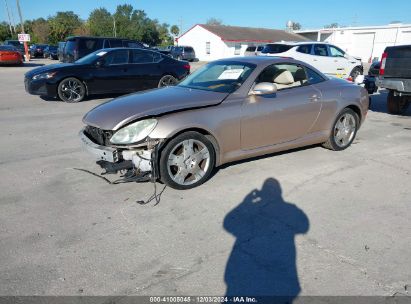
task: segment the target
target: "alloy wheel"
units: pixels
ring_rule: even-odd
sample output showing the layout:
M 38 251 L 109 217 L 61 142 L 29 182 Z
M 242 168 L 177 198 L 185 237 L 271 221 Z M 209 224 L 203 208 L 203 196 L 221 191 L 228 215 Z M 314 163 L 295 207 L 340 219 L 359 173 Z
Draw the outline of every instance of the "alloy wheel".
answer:
M 62 82 L 60 89 L 60 94 L 59 94 L 63 101 L 70 102 L 78 102 L 82 100 L 84 96 L 84 87 L 82 83 L 78 80 L 74 79 L 69 79 Z
M 197 183 L 206 175 L 210 165 L 210 152 L 204 143 L 194 139 L 188 139 L 179 143 L 173 148 L 168 156 L 167 165 L 168 174 L 173 181 L 179 185 L 185 186 Z
M 350 144 L 355 134 L 357 126 L 356 125 L 356 120 L 354 116 L 350 113 L 345 113 L 340 117 L 335 125 L 333 133 L 334 135 L 334 140 L 337 145 L 342 148 L 343 148 Z
M 164 75 L 160 80 L 158 85 L 159 89 L 160 87 L 173 86 L 177 84 L 177 79 L 174 77 L 170 75 Z

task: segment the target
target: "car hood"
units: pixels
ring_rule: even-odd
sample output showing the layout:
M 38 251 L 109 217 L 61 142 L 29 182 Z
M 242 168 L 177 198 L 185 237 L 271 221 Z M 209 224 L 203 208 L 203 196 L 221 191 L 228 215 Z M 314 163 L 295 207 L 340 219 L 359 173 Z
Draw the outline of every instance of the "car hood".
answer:
M 209 91 L 193 89 L 176 86 L 174 87 L 169 87 L 131 94 L 117 98 L 96 107 L 87 113 L 83 118 L 83 123 L 105 130 L 116 130 L 129 123 L 144 117 L 155 116 L 171 112 L 201 107 L 218 105 L 227 97 L 228 93 L 213 92 Z
M 46 65 L 31 70 L 25 74 L 26 77 L 30 77 L 43 73 L 50 72 L 54 70 L 59 70 L 69 68 L 74 66 L 74 64 L 72 63 L 60 63 L 56 64 Z

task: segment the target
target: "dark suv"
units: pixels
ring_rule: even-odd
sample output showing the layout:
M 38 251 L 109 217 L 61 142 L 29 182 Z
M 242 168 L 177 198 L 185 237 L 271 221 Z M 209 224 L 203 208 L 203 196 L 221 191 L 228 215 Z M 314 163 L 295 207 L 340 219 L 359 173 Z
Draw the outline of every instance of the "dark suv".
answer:
M 137 41 L 125 39 L 117 38 L 91 37 L 78 36 L 73 37 L 69 37 L 66 41 L 63 53 L 63 62 L 73 62 L 97 50 L 105 48 L 130 47 L 133 48 L 144 48 L 143 44 Z
M 196 59 L 195 52 L 193 48 L 189 46 L 172 46 L 170 52 L 170 56 L 176 59 L 181 60 L 193 61 Z

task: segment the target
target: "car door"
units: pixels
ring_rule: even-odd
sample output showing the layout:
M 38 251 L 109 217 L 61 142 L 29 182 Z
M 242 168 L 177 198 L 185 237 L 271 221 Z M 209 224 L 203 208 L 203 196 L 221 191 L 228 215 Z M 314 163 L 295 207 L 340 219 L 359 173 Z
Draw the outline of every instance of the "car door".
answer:
M 350 64 L 345 56 L 345 52 L 340 49 L 337 47 L 330 45 L 328 46 L 329 50 L 329 54 L 333 61 L 335 66 L 336 71 L 335 72 L 337 77 L 346 78 L 348 77 L 351 71 L 350 70 Z
M 131 55 L 130 84 L 132 84 L 132 91 L 149 89 L 158 87 L 159 80 L 163 75 L 163 71 L 161 63 L 162 59 L 163 58 L 161 54 L 147 50 L 137 49 L 131 50 Z
M 303 66 L 295 64 L 282 64 L 273 65 L 266 68 L 257 78 L 255 83 L 264 82 L 275 82 L 279 74 L 289 72 L 293 78 L 293 83 L 279 85 L 279 89 L 275 94 L 265 95 L 252 95 L 247 97 L 242 106 L 241 133 L 241 146 L 243 150 L 250 150 L 282 143 L 292 141 L 302 137 L 309 133 L 318 117 L 321 107 L 321 92 L 308 82 L 305 70 Z
M 312 65 L 320 71 L 326 74 L 334 76 L 337 74 L 337 64 L 332 57 L 329 56 L 329 52 L 328 47 L 326 44 L 314 44 L 313 47 L 311 65 Z
M 93 81 L 89 85 L 89 90 L 93 93 L 101 93 L 128 92 L 130 87 L 129 80 L 129 49 L 118 49 L 103 55 L 98 64 L 93 67 Z M 105 51 L 100 51 L 104 54 Z

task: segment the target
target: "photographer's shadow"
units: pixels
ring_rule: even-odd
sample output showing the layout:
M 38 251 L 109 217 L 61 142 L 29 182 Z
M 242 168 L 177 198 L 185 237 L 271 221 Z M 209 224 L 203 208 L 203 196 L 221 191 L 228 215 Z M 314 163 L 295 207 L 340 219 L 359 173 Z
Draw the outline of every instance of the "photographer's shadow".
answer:
M 300 287 L 296 265 L 296 250 L 294 238 L 296 234 L 305 233 L 309 230 L 309 221 L 304 212 L 295 205 L 284 201 L 282 195 L 280 184 L 276 179 L 270 178 L 264 182 L 261 190 L 254 190 L 249 193 L 240 204 L 227 214 L 224 220 L 224 228 L 236 237 L 235 243 L 226 266 L 225 277 L 227 287 L 226 296 L 285 296 L 289 302 L 300 293 Z

